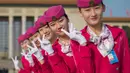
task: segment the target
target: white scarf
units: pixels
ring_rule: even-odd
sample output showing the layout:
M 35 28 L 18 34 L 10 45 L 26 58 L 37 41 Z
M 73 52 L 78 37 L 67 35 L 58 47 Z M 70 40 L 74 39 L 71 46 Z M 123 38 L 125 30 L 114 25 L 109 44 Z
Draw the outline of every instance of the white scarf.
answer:
M 59 41 L 59 42 L 61 46 L 61 51 L 66 54 L 66 55 L 71 57 L 72 55 L 73 57 L 72 51 L 70 45 L 70 43 L 66 43 L 63 41 Z
M 113 48 L 114 44 L 114 42 L 113 37 L 111 32 L 107 27 L 106 25 L 103 25 L 101 34 L 98 36 L 91 30 L 89 26 L 88 25 L 88 29 L 87 30 L 90 35 L 90 41 L 94 43 L 96 45 L 97 45 L 98 50 L 103 57 L 107 56 Z

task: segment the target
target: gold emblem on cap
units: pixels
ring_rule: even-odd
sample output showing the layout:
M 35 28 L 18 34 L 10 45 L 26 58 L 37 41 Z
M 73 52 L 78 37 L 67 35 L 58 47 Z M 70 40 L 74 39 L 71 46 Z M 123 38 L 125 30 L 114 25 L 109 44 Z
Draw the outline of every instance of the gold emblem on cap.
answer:
M 33 36 L 32 32 L 30 35 L 31 36 Z
M 54 16 L 52 16 L 52 20 L 55 21 L 58 19 Z
M 43 26 L 44 25 L 41 21 L 40 24 L 40 26 Z
M 90 0 L 89 4 L 90 8 L 92 6 L 94 6 L 94 0 Z

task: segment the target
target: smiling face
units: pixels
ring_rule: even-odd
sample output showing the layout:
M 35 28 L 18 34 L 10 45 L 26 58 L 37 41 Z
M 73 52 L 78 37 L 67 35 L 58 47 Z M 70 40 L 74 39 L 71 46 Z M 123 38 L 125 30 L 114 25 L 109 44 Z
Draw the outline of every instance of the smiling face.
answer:
M 22 48 L 22 49 L 27 50 L 29 48 L 26 46 L 30 44 L 29 40 L 25 39 L 27 40 L 25 40 L 22 42 L 20 44 Z
M 55 35 L 54 34 L 48 25 L 44 25 L 44 26 L 38 29 L 41 36 L 41 38 L 44 34 L 45 38 L 46 39 L 51 40 L 51 38 L 52 40 Z
M 51 28 L 53 32 L 59 36 L 64 36 L 66 34 L 60 30 L 63 29 L 67 31 L 68 31 L 68 22 L 69 22 L 67 18 L 68 17 L 63 16 L 61 17 L 57 20 L 56 21 L 52 21 L 48 23 L 50 28 Z
M 37 38 L 39 37 L 40 39 L 40 35 L 37 31 L 34 35 L 29 38 L 30 43 L 31 42 L 34 41 L 34 42 L 38 48 L 39 46 L 40 48 L 40 43 Z
M 104 11 L 105 11 L 105 6 L 102 4 L 100 4 L 95 6 L 84 8 L 80 8 L 80 13 L 81 15 L 84 19 L 88 25 L 93 26 L 100 25 L 101 23 L 102 16 Z

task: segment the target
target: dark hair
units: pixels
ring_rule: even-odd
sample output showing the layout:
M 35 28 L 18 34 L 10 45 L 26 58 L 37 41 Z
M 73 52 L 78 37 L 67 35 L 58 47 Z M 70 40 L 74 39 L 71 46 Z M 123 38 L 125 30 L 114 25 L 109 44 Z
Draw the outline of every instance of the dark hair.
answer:
M 69 19 L 67 14 L 62 15 L 65 16 L 69 23 Z
M 66 14 L 62 15 L 65 16 L 69 21 L 68 15 Z

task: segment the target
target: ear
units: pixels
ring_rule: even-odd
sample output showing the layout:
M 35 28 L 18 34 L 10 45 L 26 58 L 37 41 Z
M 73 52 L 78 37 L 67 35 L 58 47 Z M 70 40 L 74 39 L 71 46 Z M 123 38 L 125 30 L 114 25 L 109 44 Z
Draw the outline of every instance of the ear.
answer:
M 106 7 L 103 3 L 103 12 L 105 12 L 106 8 Z
M 82 8 L 79 8 L 79 12 L 81 17 L 83 17 L 83 15 L 81 9 Z

